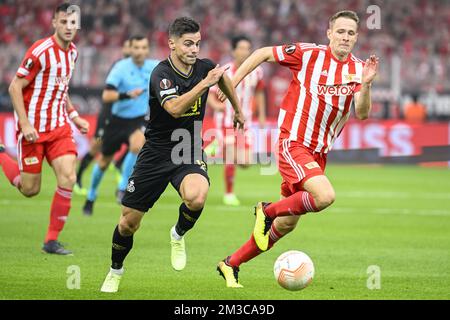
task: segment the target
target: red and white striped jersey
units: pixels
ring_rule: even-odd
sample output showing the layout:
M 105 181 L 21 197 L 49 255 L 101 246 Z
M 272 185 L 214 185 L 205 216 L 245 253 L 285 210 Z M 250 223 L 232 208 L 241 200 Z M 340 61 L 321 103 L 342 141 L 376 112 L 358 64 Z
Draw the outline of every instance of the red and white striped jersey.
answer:
M 282 102 L 278 120 L 278 126 L 280 130 L 280 139 L 287 139 L 300 142 L 314 152 L 327 153 L 342 130 L 350 115 L 350 108 L 354 98 L 354 94 L 360 90 L 362 78 L 363 62 L 350 53 L 346 61 L 340 61 L 332 55 L 330 47 L 311 43 L 298 43 L 288 45 L 272 47 L 275 58 L 278 63 L 291 69 L 293 76 L 287 92 Z
M 53 36 L 36 41 L 27 51 L 21 65 L 16 73 L 17 77 L 26 79 L 31 82 L 23 89 L 23 95 L 25 107 L 29 121 L 35 128 L 39 132 L 49 132 L 57 127 L 60 127 L 68 123 L 68 117 L 66 107 L 66 99 L 70 80 L 73 73 L 76 59 L 78 55 L 76 47 L 72 42 L 69 48 L 65 50 L 58 45 L 54 37 Z
M 244 117 L 247 124 L 250 124 L 252 119 L 254 98 L 256 90 L 264 90 L 263 71 L 262 67 L 258 67 L 244 78 L 236 88 L 236 93 L 239 100 Z M 216 125 L 219 128 L 232 128 L 233 126 L 234 110 L 229 100 L 225 100 L 225 108 L 223 112 L 215 112 L 214 116 Z M 225 73 L 232 79 L 237 70 L 236 65 L 232 62 L 225 65 L 230 67 Z M 213 91 L 212 94 L 216 94 Z

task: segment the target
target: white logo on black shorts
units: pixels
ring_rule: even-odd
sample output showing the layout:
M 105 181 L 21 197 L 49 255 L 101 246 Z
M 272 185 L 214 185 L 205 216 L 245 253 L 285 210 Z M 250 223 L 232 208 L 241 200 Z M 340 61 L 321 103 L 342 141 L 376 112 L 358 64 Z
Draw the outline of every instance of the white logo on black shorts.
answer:
M 127 186 L 127 191 L 131 193 L 133 193 L 135 190 L 134 180 L 130 180 Z

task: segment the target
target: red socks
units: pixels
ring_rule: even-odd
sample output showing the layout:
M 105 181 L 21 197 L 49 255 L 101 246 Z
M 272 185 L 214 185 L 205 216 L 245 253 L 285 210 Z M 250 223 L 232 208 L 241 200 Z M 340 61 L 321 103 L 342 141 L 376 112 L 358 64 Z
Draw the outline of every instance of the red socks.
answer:
M 50 218 L 50 222 L 47 234 L 45 239 L 45 243 L 51 240 L 57 240 L 59 234 L 62 230 L 67 219 L 71 205 L 72 190 L 70 190 L 60 187 L 58 187 L 54 195 L 53 201 L 51 207 Z
M 233 193 L 234 179 L 236 169 L 234 164 L 226 164 L 225 167 L 225 177 L 226 193 Z
M 19 187 L 20 183 L 20 173 L 19 168 L 17 162 L 13 160 L 10 156 L 5 153 L 1 153 L 0 156 L 0 164 L 2 168 L 5 175 L 12 185 Z
M 273 220 L 278 216 L 299 215 L 305 214 L 307 212 L 314 212 L 318 211 L 313 198 L 308 192 L 300 191 L 291 196 L 266 206 L 264 210 L 265 214 Z M 259 255 L 262 251 L 258 248 L 252 234 L 251 238 L 234 253 L 230 257 L 228 263 L 234 267 L 238 267 L 239 265 L 248 261 Z M 273 246 L 283 235 L 275 228 L 275 224 L 273 223 L 270 230 L 269 237 L 269 244 L 268 249 L 272 248 Z
M 318 211 L 313 198 L 308 192 L 300 191 L 286 198 L 270 204 L 266 206 L 264 210 L 265 214 L 273 220 L 278 216 L 299 215 L 309 212 L 313 212 Z
M 230 257 L 228 262 L 230 266 L 237 267 L 241 264 L 246 262 L 252 259 L 263 252 L 257 247 L 256 243 L 252 234 L 250 239 L 243 245 L 234 253 Z M 278 232 L 273 223 L 270 230 L 269 239 L 269 245 L 268 250 L 273 247 L 274 244 L 283 236 Z

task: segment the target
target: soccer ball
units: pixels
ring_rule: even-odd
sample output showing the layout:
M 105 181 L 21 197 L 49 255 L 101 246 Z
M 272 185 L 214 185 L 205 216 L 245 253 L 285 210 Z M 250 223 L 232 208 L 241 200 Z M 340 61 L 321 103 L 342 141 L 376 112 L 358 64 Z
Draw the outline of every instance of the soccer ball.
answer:
M 274 275 L 279 285 L 288 290 L 296 291 L 306 288 L 311 282 L 314 275 L 314 266 L 312 261 L 308 255 L 300 251 L 292 250 L 280 255 L 275 262 L 274 267 Z

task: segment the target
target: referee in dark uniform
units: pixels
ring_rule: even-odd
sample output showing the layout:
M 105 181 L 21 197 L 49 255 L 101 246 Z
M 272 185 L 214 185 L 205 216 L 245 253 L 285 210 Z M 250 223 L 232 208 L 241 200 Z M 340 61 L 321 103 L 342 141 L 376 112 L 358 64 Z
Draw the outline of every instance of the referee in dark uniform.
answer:
M 150 96 L 150 119 L 145 133 L 146 141 L 138 156 L 134 171 L 129 179 L 126 192 L 122 201 L 123 207 L 120 221 L 113 234 L 112 245 L 112 265 L 100 291 L 105 292 L 117 292 L 123 272 L 123 262 L 132 247 L 134 234 L 137 230 L 144 215 L 154 204 L 170 183 L 178 192 L 182 199 L 177 223 L 170 231 L 172 250 L 171 262 L 174 269 L 179 271 L 185 268 L 186 262 L 184 234 L 191 229 L 199 218 L 205 204 L 209 185 L 205 155 L 202 150 L 201 126 L 204 115 L 209 88 L 217 84 L 233 105 L 235 112 L 234 122 L 236 127 L 243 130 L 244 120 L 236 94 L 230 80 L 224 73 L 226 69 L 215 64 L 209 60 L 198 58 L 201 37 L 199 24 L 191 18 L 183 17 L 175 20 L 169 28 L 169 45 L 171 52 L 169 58 L 159 63 L 152 73 L 149 90 Z

